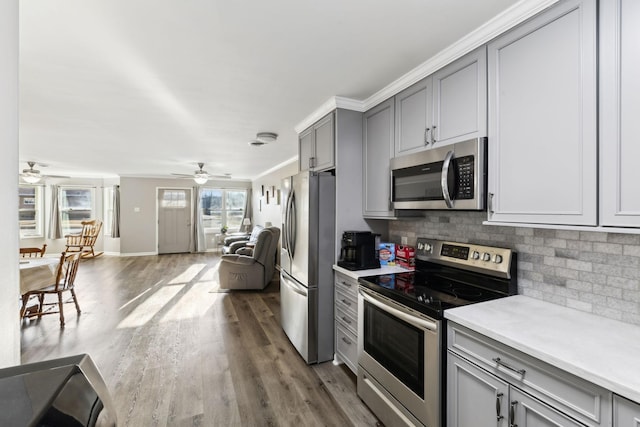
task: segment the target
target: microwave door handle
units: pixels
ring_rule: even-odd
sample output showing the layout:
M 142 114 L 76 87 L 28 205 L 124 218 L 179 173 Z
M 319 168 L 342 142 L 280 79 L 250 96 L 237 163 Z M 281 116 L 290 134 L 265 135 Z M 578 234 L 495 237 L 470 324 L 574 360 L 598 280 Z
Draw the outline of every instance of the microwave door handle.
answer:
M 443 197 L 446 204 L 448 208 L 453 208 L 453 202 L 450 196 L 448 185 L 448 177 L 451 161 L 454 155 L 454 151 L 449 151 L 446 155 L 443 164 L 441 175 L 441 185 Z

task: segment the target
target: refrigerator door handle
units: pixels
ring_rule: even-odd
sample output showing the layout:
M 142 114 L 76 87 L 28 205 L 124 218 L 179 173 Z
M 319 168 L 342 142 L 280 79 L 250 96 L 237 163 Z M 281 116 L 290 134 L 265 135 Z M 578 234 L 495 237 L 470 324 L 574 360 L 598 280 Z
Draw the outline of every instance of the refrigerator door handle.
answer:
M 288 230 L 288 247 L 291 258 L 295 258 L 296 227 L 297 221 L 295 200 L 296 196 L 295 192 L 292 188 L 289 199 Z
M 302 286 L 298 284 L 294 281 L 286 277 L 283 277 L 282 283 L 294 292 L 305 297 L 309 296 L 308 295 L 307 289 Z

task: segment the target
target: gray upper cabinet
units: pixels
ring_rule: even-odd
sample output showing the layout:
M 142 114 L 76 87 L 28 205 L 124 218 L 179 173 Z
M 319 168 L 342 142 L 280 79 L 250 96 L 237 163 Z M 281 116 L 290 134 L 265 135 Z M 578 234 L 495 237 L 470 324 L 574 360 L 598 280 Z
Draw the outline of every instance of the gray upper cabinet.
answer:
M 482 46 L 433 74 L 433 89 L 434 103 L 433 112 L 434 116 L 433 125 L 433 145 L 440 146 L 474 138 L 487 136 L 487 62 L 486 46 Z
M 636 0 L 601 0 L 600 5 L 600 108 L 601 224 L 605 226 L 640 227 L 640 199 L 638 191 L 638 182 L 640 182 L 640 170 L 635 161 L 640 157 L 640 145 L 637 141 L 640 130 L 640 86 L 639 82 L 640 70 L 640 3 Z
M 395 144 L 394 155 L 398 156 L 487 135 L 487 86 L 486 47 L 482 46 L 401 92 L 395 96 Z
M 432 120 L 432 77 L 427 77 L 396 95 L 395 98 L 395 146 L 394 155 L 397 156 L 423 150 L 429 148 L 432 135 L 431 130 Z
M 488 45 L 489 141 L 488 211 L 489 221 L 540 224 L 597 225 L 597 143 L 596 0 L 567 0 L 560 3 L 496 39 Z
M 303 171 L 307 170 L 320 171 L 331 169 L 335 167 L 334 153 L 335 149 L 334 113 L 332 112 L 301 133 L 299 136 L 299 170 Z
M 389 162 L 393 154 L 394 128 L 394 99 L 389 99 L 364 113 L 363 122 L 363 216 L 367 218 L 387 218 L 395 216 L 391 204 L 391 182 Z

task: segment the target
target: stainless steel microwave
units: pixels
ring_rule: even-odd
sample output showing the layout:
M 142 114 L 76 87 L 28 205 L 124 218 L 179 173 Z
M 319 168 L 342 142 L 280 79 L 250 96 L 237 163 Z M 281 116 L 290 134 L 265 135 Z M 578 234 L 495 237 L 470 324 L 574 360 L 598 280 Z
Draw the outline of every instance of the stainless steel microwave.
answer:
M 443 210 L 451 209 L 462 210 L 485 210 L 487 157 L 486 159 L 487 138 L 477 138 L 471 140 L 394 158 L 390 161 L 391 171 L 392 201 L 394 209 Z

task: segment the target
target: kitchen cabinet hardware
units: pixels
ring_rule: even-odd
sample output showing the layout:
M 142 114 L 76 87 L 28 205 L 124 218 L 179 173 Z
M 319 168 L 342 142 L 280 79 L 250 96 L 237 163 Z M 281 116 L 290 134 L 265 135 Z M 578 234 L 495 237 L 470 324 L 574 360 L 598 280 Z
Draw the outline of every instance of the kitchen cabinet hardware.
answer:
M 513 367 L 502 361 L 500 357 L 497 357 L 492 359 L 496 364 L 505 368 L 520 375 L 524 377 L 526 370 L 524 369 L 517 369 Z
M 496 396 L 496 412 L 497 420 L 498 422 L 502 420 L 505 417 L 501 415 L 501 403 L 502 405 L 501 399 L 504 395 L 503 393 L 499 392 Z
M 353 322 L 348 318 L 346 316 L 342 316 L 341 318 L 345 323 L 350 324 Z
M 425 146 L 429 145 L 430 141 L 429 140 L 429 134 L 430 128 L 426 127 L 428 128 L 425 128 L 424 137 L 424 144 Z
M 510 404 L 509 423 L 510 427 L 517 427 L 517 424 L 515 424 L 515 408 L 519 401 L 513 400 Z
M 436 143 L 435 134 L 436 127 L 434 124 L 431 130 L 431 144 L 434 145 Z
M 494 213 L 493 204 L 494 193 L 489 192 L 489 213 L 492 214 Z
M 345 337 L 342 337 L 342 341 L 349 345 L 350 345 L 353 343 Z

